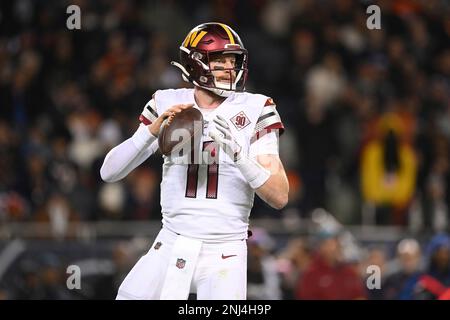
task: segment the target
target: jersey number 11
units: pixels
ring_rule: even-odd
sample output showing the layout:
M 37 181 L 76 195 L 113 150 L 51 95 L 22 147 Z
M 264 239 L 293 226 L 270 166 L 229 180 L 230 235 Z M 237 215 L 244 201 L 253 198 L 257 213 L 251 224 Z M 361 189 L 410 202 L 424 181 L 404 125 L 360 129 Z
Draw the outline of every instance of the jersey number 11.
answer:
M 208 161 L 207 169 L 207 175 L 206 198 L 209 199 L 217 199 L 218 183 L 219 164 L 217 163 L 219 158 L 218 155 L 219 146 L 212 141 L 206 141 L 208 142 L 203 142 L 203 146 L 202 150 L 208 152 L 208 156 L 215 160 L 213 161 Z M 196 198 L 197 194 L 198 176 L 199 164 L 189 164 L 187 170 L 187 175 L 186 190 L 185 197 L 190 198 Z

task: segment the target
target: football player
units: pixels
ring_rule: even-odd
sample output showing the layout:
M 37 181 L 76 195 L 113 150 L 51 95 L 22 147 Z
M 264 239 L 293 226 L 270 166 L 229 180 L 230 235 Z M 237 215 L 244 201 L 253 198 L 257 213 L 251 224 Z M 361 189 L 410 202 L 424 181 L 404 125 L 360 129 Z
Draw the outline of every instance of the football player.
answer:
M 272 207 L 282 209 L 288 202 L 288 181 L 278 154 L 279 136 L 284 129 L 274 101 L 268 96 L 243 92 L 247 76 L 248 54 L 238 34 L 224 23 L 204 23 L 190 31 L 180 47 L 180 61 L 171 63 L 180 69 L 183 79 L 193 84 L 193 88 L 157 90 L 140 115 L 140 124 L 133 136 L 111 150 L 106 156 L 100 172 L 103 180 L 107 182 L 115 182 L 125 177 L 158 149 L 157 135 L 164 120 L 187 108 L 198 108 L 202 113 L 205 125 L 201 143 L 203 150 L 216 160 L 205 163 L 182 163 L 174 161 L 172 156 L 164 156 L 164 162 L 161 186 L 162 228 L 147 254 L 138 261 L 124 280 L 118 291 L 117 299 L 187 299 L 190 293 L 197 293 L 197 299 L 229 300 L 234 299 L 246 299 L 247 245 L 249 218 L 255 193 Z

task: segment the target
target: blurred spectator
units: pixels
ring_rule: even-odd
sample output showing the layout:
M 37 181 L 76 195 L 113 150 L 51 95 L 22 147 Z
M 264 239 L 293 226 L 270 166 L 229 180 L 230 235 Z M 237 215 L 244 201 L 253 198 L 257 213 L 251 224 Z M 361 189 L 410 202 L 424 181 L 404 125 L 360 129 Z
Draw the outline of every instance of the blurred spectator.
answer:
M 47 253 L 42 258 L 42 266 L 40 272 L 40 278 L 42 283 L 43 293 L 43 297 L 40 299 L 59 300 L 67 300 L 73 298 L 71 292 L 67 289 L 65 275 L 65 269 L 58 257 Z
M 125 208 L 126 192 L 122 183 L 118 182 L 119 183 L 106 184 L 101 187 L 99 191 L 99 195 L 98 199 L 100 212 L 100 220 L 119 220 L 123 219 L 124 212 Z
M 43 208 L 37 213 L 36 218 L 37 222 L 45 222 L 49 224 L 50 228 L 50 236 L 54 237 L 57 239 L 63 239 L 67 237 L 74 237 L 74 229 L 75 225 L 70 225 L 71 222 L 75 222 L 79 221 L 79 217 L 77 213 L 76 213 L 63 195 L 55 192 L 56 193 L 51 194 L 48 200 L 45 204 Z M 41 235 L 44 237 L 49 236 L 44 233 Z
M 422 268 L 422 257 L 419 243 L 414 239 L 403 239 L 397 244 L 396 256 L 399 270 L 395 271 L 389 275 L 383 285 L 384 299 L 389 300 L 413 300 L 415 297 L 416 286 L 423 271 Z
M 18 279 L 17 291 L 15 293 L 14 299 L 35 300 L 49 299 L 52 300 L 66 300 L 74 298 L 70 290 L 66 288 L 65 270 L 60 259 L 56 254 L 48 252 L 44 252 L 37 260 L 30 257 L 22 260 L 19 266 L 22 277 Z
M 127 181 L 128 183 L 129 197 L 125 214 L 125 219 L 136 220 L 161 219 L 161 210 L 159 202 L 157 199 L 159 191 L 159 184 L 160 182 L 158 174 L 152 169 L 148 168 L 140 168 L 131 173 Z
M 416 290 L 416 299 L 440 299 L 444 294 L 448 300 L 448 290 L 450 290 L 450 237 L 446 234 L 436 234 L 430 241 L 427 248 L 427 263 L 426 270 L 422 276 L 418 279 L 418 287 Z
M 422 136 L 418 143 L 421 149 L 422 163 L 419 177 L 420 181 L 419 190 L 417 198 L 420 202 L 417 206 L 418 214 L 422 228 L 432 229 L 435 232 L 444 232 L 447 228 L 449 217 L 448 201 L 449 189 L 448 187 L 450 179 L 449 160 L 449 144 L 448 139 L 433 130 L 429 137 Z M 429 154 L 425 153 L 424 147 L 430 150 Z M 427 147 L 423 144 L 428 143 Z
M 379 247 L 373 247 L 368 250 L 367 258 L 365 260 L 361 270 L 363 275 L 365 279 L 364 281 L 366 284 L 371 281 L 368 277 L 369 277 L 374 273 L 370 273 L 371 269 L 368 267 L 375 267 L 379 268 L 380 272 L 381 279 L 379 279 L 380 287 L 369 288 L 369 287 L 366 288 L 367 296 L 369 300 L 382 300 L 385 294 L 385 284 L 387 271 L 386 269 L 387 259 L 386 254 L 383 248 Z
M 314 108 L 325 109 L 334 104 L 336 100 L 342 92 L 345 85 L 345 81 L 342 74 L 342 64 L 339 55 L 331 52 L 325 55 L 321 64 L 312 68 L 306 76 L 306 94 L 308 99 L 311 99 Z
M 277 264 L 273 252 L 275 244 L 274 240 L 263 228 L 252 228 L 252 235 L 248 240 L 248 271 L 247 278 L 248 282 L 247 293 L 247 299 L 254 300 L 277 300 L 281 299 L 280 280 L 277 270 Z
M 332 160 L 336 153 L 336 144 L 334 132 L 334 120 L 329 111 L 319 105 L 311 96 L 307 96 L 305 110 L 301 111 L 298 123 L 297 132 L 297 138 L 299 145 L 299 165 L 301 178 L 305 187 L 300 206 L 303 215 L 309 217 L 312 210 L 318 207 L 326 207 L 325 201 L 327 193 L 326 186 L 327 176 L 331 170 Z
M 338 234 L 324 231 L 318 234 L 316 247 L 313 253 L 314 257 L 297 284 L 296 299 L 317 300 L 343 300 L 362 299 L 366 298 L 366 294 L 362 279 L 354 268 L 350 265 L 342 261 L 340 244 L 339 243 Z
M 282 300 L 291 300 L 295 298 L 295 292 L 296 288 L 295 286 L 300 280 L 304 272 L 308 267 L 311 259 L 310 250 L 307 245 L 305 239 L 301 238 L 294 238 L 289 240 L 285 248 L 282 250 L 277 259 L 278 269 L 281 279 Z
M 19 194 L 15 192 L 11 192 L 7 193 L 0 193 L 0 221 L 23 221 L 27 219 L 30 213 L 30 209 L 25 199 Z

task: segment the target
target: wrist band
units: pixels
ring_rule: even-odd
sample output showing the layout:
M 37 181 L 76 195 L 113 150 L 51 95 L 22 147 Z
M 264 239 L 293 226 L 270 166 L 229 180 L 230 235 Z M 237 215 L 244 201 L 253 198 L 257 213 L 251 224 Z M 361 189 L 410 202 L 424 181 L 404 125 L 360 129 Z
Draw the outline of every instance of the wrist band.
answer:
M 252 159 L 245 155 L 244 155 L 235 163 L 245 178 L 253 189 L 257 189 L 261 186 L 270 178 L 271 172 L 260 165 L 256 160 Z

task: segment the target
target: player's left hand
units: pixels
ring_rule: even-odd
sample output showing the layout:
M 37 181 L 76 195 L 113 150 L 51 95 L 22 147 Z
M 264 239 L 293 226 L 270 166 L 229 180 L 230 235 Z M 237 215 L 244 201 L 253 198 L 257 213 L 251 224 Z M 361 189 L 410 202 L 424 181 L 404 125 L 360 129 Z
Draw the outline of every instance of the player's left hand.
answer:
M 215 125 L 215 129 L 214 129 L 209 132 L 209 136 L 227 153 L 234 162 L 238 161 L 242 155 L 242 148 L 236 141 L 226 120 L 220 115 L 216 115 L 213 121 Z

